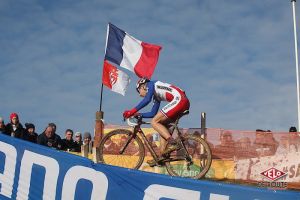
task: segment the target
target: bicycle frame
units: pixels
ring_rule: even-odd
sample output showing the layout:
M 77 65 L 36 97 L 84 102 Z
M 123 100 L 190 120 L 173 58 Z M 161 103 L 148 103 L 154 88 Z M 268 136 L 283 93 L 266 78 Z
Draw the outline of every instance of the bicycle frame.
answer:
M 134 126 L 133 134 L 130 136 L 125 144 L 121 149 L 119 153 L 122 154 L 123 154 L 123 153 L 127 147 L 130 142 L 131 142 L 132 138 L 137 137 L 137 133 L 140 133 L 141 136 L 143 141 L 144 141 L 144 145 L 146 145 L 146 146 L 154 159 L 155 159 L 156 163 L 158 160 L 158 155 L 157 155 L 147 139 L 145 135 L 140 126 L 141 126 L 142 123 L 141 122 L 139 123 L 138 124 Z
M 123 147 L 120 151 L 120 154 L 122 154 L 125 150 L 128 145 L 134 137 L 138 137 L 137 135 L 139 132 L 144 143 L 144 146 L 146 146 L 153 158 L 157 163 L 159 159 L 158 160 L 159 156 L 156 153 L 148 140 L 145 135 L 141 127 L 142 124 L 149 124 L 145 122 L 144 122 L 140 119 L 138 119 L 138 122 L 134 126 L 133 134 L 129 137 L 127 141 Z M 173 123 L 171 123 L 171 129 L 170 134 L 172 135 L 174 132 L 176 130 L 178 134 L 178 137 L 181 137 L 181 133 L 179 130 L 178 126 L 179 118 Z M 185 153 L 185 155 L 189 155 L 189 154 L 182 140 L 180 140 L 180 144 L 183 148 Z M 174 157 L 176 158 L 169 158 L 165 161 L 172 159 L 170 160 L 182 160 L 182 158 L 178 157 Z M 187 157 L 189 158 L 185 157 L 186 158 L 188 162 L 192 162 L 190 156 Z
M 140 127 L 140 125 L 134 128 L 135 129 L 134 132 L 140 133 L 141 136 L 143 141 L 144 141 L 144 144 L 148 149 L 153 158 L 157 163 L 158 161 L 158 156 L 151 145 L 150 144 L 150 143 L 146 137 L 144 133 Z

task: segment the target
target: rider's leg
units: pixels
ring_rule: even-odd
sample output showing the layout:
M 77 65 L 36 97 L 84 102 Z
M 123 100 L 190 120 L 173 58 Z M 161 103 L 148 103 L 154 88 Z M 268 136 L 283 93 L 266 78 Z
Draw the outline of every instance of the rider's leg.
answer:
M 151 124 L 154 129 L 166 140 L 168 141 L 168 140 L 172 139 L 171 135 L 170 135 L 169 131 L 164 124 L 165 124 L 170 120 L 167 117 L 160 112 L 158 112 L 151 121 Z
M 167 142 L 162 136 L 160 139 L 160 145 L 159 152 L 160 156 L 159 154 L 160 157 L 162 153 L 165 149 L 167 144 Z
M 162 157 L 164 157 L 177 148 L 178 148 L 178 144 L 176 140 L 173 138 L 169 132 L 168 128 L 164 125 L 170 123 L 170 119 L 168 118 L 160 112 L 156 114 L 156 116 L 152 119 L 151 123 L 152 127 L 166 140 L 160 140 L 163 141 L 163 142 L 160 147 L 160 153 Z M 167 147 L 169 148 L 166 148 L 167 144 L 171 144 Z

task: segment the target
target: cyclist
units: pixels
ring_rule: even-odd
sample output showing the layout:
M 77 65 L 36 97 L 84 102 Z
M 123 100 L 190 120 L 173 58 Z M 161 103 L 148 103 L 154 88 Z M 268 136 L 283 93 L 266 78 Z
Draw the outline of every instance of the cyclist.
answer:
M 130 110 L 125 110 L 122 117 L 127 118 L 139 115 L 144 118 L 152 118 L 151 123 L 152 127 L 159 133 L 161 137 L 160 154 L 160 161 L 166 155 L 177 148 L 177 142 L 170 134 L 166 125 L 175 120 L 180 114 L 189 109 L 190 105 L 188 98 L 186 96 L 184 91 L 176 86 L 158 81 L 152 81 L 146 78 L 142 78 L 138 80 L 136 85 L 136 89 L 139 94 L 143 99 L 137 106 Z M 137 112 L 143 108 L 151 102 L 153 99 L 153 106 L 150 112 L 142 113 Z M 169 102 L 158 112 L 160 105 L 161 100 Z M 154 166 L 156 164 L 154 160 L 151 160 L 147 162 L 150 166 Z M 167 143 L 170 144 L 166 150 L 165 148 Z

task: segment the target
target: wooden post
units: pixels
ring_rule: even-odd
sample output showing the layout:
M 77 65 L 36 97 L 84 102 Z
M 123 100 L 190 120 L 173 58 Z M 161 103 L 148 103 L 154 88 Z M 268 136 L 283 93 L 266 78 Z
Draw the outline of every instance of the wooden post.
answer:
M 201 114 L 201 137 L 204 139 L 206 139 L 206 114 L 207 113 L 203 112 Z
M 206 139 L 206 114 L 205 112 L 201 112 L 201 136 L 205 141 Z M 205 153 L 203 148 L 201 144 L 200 152 L 201 156 L 204 152 Z M 203 159 L 201 159 L 201 162 L 204 167 L 205 164 L 205 160 Z
M 104 125 L 103 120 L 104 112 L 102 111 L 98 111 L 96 112 L 95 129 L 95 133 L 94 142 L 92 150 L 93 156 L 93 161 L 96 163 L 98 163 L 100 159 L 99 154 L 99 146 L 103 135 Z
M 102 111 L 98 111 L 96 112 L 95 129 L 94 146 L 92 146 L 98 148 L 100 144 L 102 138 L 104 126 L 103 120 L 104 112 Z
M 81 151 L 82 157 L 84 157 L 88 158 L 89 145 L 88 144 L 85 144 L 81 145 Z
M 100 157 L 99 148 L 95 147 L 93 147 L 92 150 L 93 157 L 93 161 L 96 163 L 100 162 Z

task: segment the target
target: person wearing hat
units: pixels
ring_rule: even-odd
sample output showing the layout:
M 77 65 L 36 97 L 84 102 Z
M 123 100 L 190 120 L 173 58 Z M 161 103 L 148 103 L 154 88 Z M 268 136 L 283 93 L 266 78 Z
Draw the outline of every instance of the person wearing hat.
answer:
M 6 131 L 6 127 L 4 121 L 2 117 L 0 117 L 0 133 L 3 134 L 7 134 Z
M 89 132 L 85 132 L 83 136 L 83 145 L 88 145 L 89 147 L 89 153 L 92 153 L 92 148 L 93 144 L 92 140 L 91 135 Z
M 293 126 L 289 128 L 289 132 L 297 132 L 297 128 Z
M 24 140 L 26 140 L 33 143 L 37 143 L 38 134 L 35 131 L 35 125 L 31 123 L 25 123 L 25 129 Z
M 289 128 L 289 150 L 292 151 L 296 152 L 300 151 L 300 136 L 298 135 L 297 128 L 293 126 Z
M 6 126 L 6 130 L 7 134 L 17 138 L 23 139 L 25 130 L 19 120 L 19 117 L 17 113 L 11 113 L 10 116 L 10 124 L 9 122 Z

